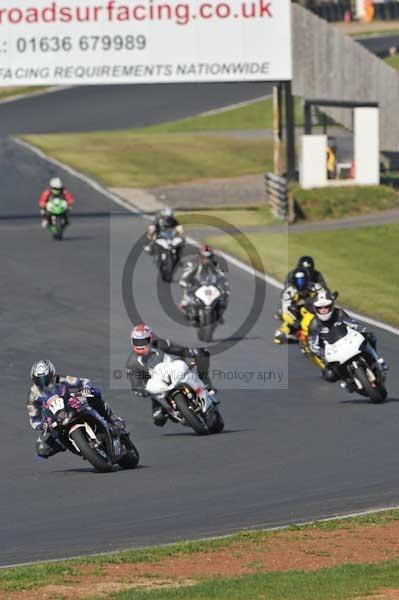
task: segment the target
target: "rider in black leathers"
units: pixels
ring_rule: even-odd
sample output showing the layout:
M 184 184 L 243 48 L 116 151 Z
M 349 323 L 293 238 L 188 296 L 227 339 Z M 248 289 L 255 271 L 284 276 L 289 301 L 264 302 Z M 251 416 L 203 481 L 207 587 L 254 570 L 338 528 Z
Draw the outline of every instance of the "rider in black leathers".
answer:
M 37 455 L 42 458 L 48 458 L 57 453 L 65 450 L 54 435 L 48 430 L 47 425 L 42 413 L 42 405 L 50 395 L 56 394 L 67 398 L 72 392 L 86 397 L 88 403 L 93 408 L 107 421 L 116 432 L 124 431 L 125 427 L 125 422 L 113 412 L 108 404 L 102 399 L 101 392 L 89 379 L 70 376 L 57 375 L 53 364 L 48 360 L 39 360 L 32 366 L 31 373 L 32 385 L 29 392 L 27 406 L 31 427 L 40 432 L 36 445 Z
M 294 283 L 294 278 L 295 272 L 299 269 L 306 269 L 309 276 L 309 280 L 311 284 L 319 284 L 322 288 L 327 289 L 327 285 L 323 276 L 321 272 L 315 269 L 315 264 L 314 259 L 310 256 L 301 256 L 298 260 L 297 266 L 288 273 L 285 280 L 284 286 L 285 288 Z
M 163 361 L 165 354 L 170 354 L 185 359 L 191 359 L 196 363 L 198 370 L 198 374 L 210 392 L 214 390 L 209 375 L 209 368 L 210 356 L 208 351 L 202 347 L 197 349 L 185 347 L 167 340 L 156 337 L 149 326 L 145 324 L 139 324 L 134 327 L 131 334 L 132 351 L 127 361 L 127 374 L 130 381 L 132 390 L 139 395 L 145 395 L 145 387 L 147 382 L 151 377 L 150 370 Z M 154 424 L 162 426 L 166 423 L 168 416 L 161 405 L 157 400 L 152 399 L 153 413 Z
M 147 252 L 153 255 L 155 240 L 158 238 L 162 231 L 175 229 L 177 235 L 183 237 L 184 233 L 183 227 L 176 218 L 173 210 L 169 208 L 165 208 L 160 211 L 154 220 L 152 224 L 147 227 L 147 236 L 149 240 L 148 244 L 143 248 Z
M 220 306 L 220 313 L 217 318 L 222 325 L 223 319 L 223 314 L 227 307 L 230 291 L 228 283 L 211 246 L 207 245 L 202 245 L 199 250 L 198 257 L 194 263 L 189 263 L 184 271 L 178 284 L 184 289 L 184 294 L 179 306 L 183 310 L 185 310 L 190 301 L 190 293 L 198 287 L 203 279 L 210 273 L 216 275 L 218 283 L 223 294 Z

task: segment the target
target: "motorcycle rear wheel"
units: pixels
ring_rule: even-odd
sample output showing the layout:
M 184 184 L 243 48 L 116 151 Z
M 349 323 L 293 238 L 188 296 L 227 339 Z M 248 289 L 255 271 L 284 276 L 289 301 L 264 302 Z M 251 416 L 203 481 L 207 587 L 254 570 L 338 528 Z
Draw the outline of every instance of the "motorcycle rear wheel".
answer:
M 99 454 L 95 449 L 91 447 L 82 427 L 73 431 L 70 435 L 71 439 L 73 440 L 83 456 L 90 462 L 97 471 L 103 473 L 112 471 L 112 462 L 108 459 L 106 459 Z
M 136 468 L 139 462 L 139 454 L 136 448 L 133 443 L 130 439 L 128 435 L 121 435 L 121 441 L 125 446 L 127 450 L 127 454 L 121 458 L 118 463 L 122 469 L 132 469 Z

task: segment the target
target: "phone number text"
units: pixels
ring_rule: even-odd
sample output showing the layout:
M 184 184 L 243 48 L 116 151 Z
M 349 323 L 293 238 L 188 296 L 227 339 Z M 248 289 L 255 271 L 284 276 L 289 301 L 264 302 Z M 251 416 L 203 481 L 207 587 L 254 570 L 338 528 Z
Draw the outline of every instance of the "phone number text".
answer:
M 138 50 L 145 50 L 147 42 L 145 35 L 116 35 L 112 36 L 108 35 L 97 36 L 93 35 L 91 36 L 82 36 L 76 39 L 69 36 L 61 37 L 56 36 L 46 37 L 19 37 L 16 41 L 16 48 L 19 53 L 32 52 L 41 52 L 45 53 L 50 52 L 68 52 L 78 50 L 85 52 L 96 51 L 120 51 L 127 50 L 131 51 Z

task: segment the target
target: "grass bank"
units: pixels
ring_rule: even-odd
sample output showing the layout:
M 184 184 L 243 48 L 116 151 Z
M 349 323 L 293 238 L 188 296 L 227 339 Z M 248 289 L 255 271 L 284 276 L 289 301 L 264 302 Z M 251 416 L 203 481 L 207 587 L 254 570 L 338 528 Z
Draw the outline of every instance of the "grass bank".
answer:
M 4 87 L 0 88 L 0 99 L 4 99 L 16 96 L 31 94 L 49 89 L 48 86 L 13 86 L 11 87 Z
M 220 539 L 196 542 L 187 542 L 166 546 L 73 560 L 0 570 L 0 600 L 71 598 L 102 598 L 118 600 L 202 599 L 265 600 L 301 600 L 328 599 L 341 600 L 360 594 L 364 597 L 383 587 L 399 588 L 399 548 L 397 542 L 399 530 L 399 511 L 395 510 L 343 520 L 336 520 L 289 528 L 285 530 L 244 532 Z
M 224 221 L 229 225 L 237 227 L 246 227 L 268 225 L 276 223 L 276 219 L 272 215 L 269 207 L 266 205 L 264 206 L 258 206 L 238 208 L 219 208 L 205 210 L 179 211 L 176 213 L 179 220 L 187 228 L 211 227 L 214 219 L 220 219 Z
M 301 217 L 309 221 L 319 221 L 327 219 L 335 219 L 369 213 L 399 207 L 399 194 L 397 190 L 389 186 L 383 185 L 377 186 L 364 186 L 321 188 L 317 188 L 309 190 L 305 190 L 296 185 L 293 191 L 295 200 L 297 204 Z
M 57 134 L 24 136 L 25 139 L 48 154 L 67 164 L 96 178 L 104 184 L 113 187 L 152 187 L 217 177 L 222 178 L 234 177 L 242 175 L 260 174 L 272 167 L 272 139 L 243 139 L 239 138 L 175 133 L 147 133 L 143 131 L 125 130 L 120 131 L 71 134 Z
M 297 233 L 282 234 L 278 233 L 256 234 L 247 234 L 247 238 L 256 246 L 265 271 L 283 281 L 285 274 L 285 264 L 295 264 L 300 255 L 312 255 L 325 276 L 330 287 L 340 291 L 340 302 L 349 308 L 399 326 L 399 319 L 396 302 L 399 274 L 398 249 L 399 223 L 389 225 L 385 225 L 347 230 L 337 230 L 325 232 Z M 236 239 L 226 235 L 211 237 L 207 241 L 215 246 L 248 262 L 248 257 L 242 246 L 245 245 L 245 238 L 240 236 Z
M 237 108 L 220 111 L 210 114 L 199 115 L 189 118 L 176 121 L 159 124 L 145 128 L 145 131 L 150 132 L 163 133 L 221 131 L 273 129 L 272 97 L 263 100 L 253 102 Z M 298 127 L 303 125 L 303 113 L 300 98 L 295 98 L 295 123 Z

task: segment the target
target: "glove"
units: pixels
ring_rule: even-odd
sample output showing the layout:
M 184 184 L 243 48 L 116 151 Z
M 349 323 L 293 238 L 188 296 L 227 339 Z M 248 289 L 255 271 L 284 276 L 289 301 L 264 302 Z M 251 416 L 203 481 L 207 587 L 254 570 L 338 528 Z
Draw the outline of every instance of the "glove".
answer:
M 47 422 L 41 422 L 36 428 L 36 430 L 44 434 L 46 434 L 48 429 L 48 425 Z
M 82 396 L 89 397 L 93 397 L 94 395 L 92 389 L 88 387 L 84 387 L 81 393 Z
M 145 390 L 133 390 L 134 394 L 137 396 L 142 397 L 146 397 L 150 396 L 149 392 L 148 392 Z

